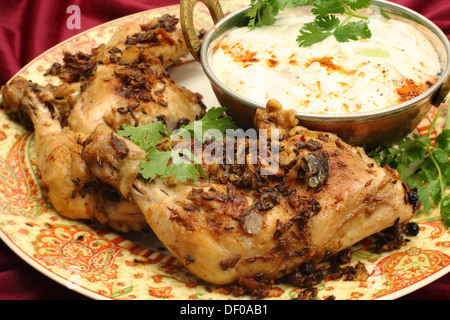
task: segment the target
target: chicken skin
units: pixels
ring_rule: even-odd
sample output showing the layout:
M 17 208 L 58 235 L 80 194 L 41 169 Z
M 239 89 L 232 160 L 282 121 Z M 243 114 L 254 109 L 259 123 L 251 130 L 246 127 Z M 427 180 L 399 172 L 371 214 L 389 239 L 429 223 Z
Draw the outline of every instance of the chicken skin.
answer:
M 120 28 L 112 37 L 109 42 L 94 49 L 90 54 L 80 53 L 73 54 L 65 53 L 64 64 L 55 63 L 47 74 L 56 75 L 64 82 L 72 84 L 80 83 L 80 91 L 72 105 L 72 109 L 66 121 L 72 130 L 88 134 L 92 132 L 99 123 L 105 124 L 117 131 L 125 124 L 136 126 L 161 120 L 165 122 L 169 130 L 173 131 L 182 124 L 186 124 L 203 116 L 205 111 L 201 95 L 192 92 L 174 82 L 167 71 L 167 69 L 189 54 L 178 24 L 179 20 L 168 14 L 159 18 L 155 18 L 145 25 L 128 25 Z
M 208 178 L 174 184 L 171 178 L 157 178 L 147 182 L 139 173 L 139 162 L 146 161 L 145 152 L 128 139 L 118 135 L 107 126 L 99 125 L 86 141 L 81 156 L 90 167 L 93 174 L 118 190 L 125 197 L 132 198 L 141 210 L 154 233 L 191 273 L 208 282 L 221 285 L 233 283 L 243 278 L 251 278 L 263 275 L 266 279 L 276 279 L 284 276 L 304 262 L 319 262 L 349 247 L 362 239 L 394 225 L 408 222 L 414 215 L 418 208 L 417 192 L 401 182 L 398 172 L 389 168 L 381 168 L 360 149 L 348 145 L 332 134 L 311 131 L 297 125 L 294 111 L 284 110 L 274 101 L 269 101 L 266 111 L 258 110 L 255 119 L 255 128 L 266 130 L 268 136 L 274 139 L 276 132 L 279 136 L 278 169 L 261 160 L 256 163 L 247 160 L 244 164 L 228 163 L 202 163 Z
M 62 128 L 59 119 L 58 109 L 52 104 L 59 101 L 48 88 L 36 85 L 23 78 L 15 78 L 6 86 L 2 87 L 3 107 L 6 112 L 16 119 L 22 121 L 27 118 L 34 126 L 37 158 L 36 165 L 52 206 L 62 215 L 71 219 L 83 219 L 94 220 L 108 225 L 119 231 L 127 232 L 131 230 L 143 231 L 149 228 L 138 207 L 129 201 L 121 197 L 113 190 L 93 176 L 81 156 L 82 142 L 86 138 L 85 134 L 76 132 L 67 127 Z
M 157 57 L 161 62 L 164 68 L 166 69 L 174 65 L 182 58 L 186 57 L 189 53 L 182 34 L 178 19 L 168 14 L 166 14 L 158 18 L 154 18 L 148 23 L 144 25 L 130 24 L 119 28 L 107 43 L 96 48 L 93 53 L 94 59 L 103 64 L 115 63 L 120 60 L 125 63 L 129 63 L 136 59 L 140 54 L 141 58 L 152 57 Z
M 181 124 L 186 124 L 202 116 L 205 109 L 201 102 L 201 97 L 176 84 L 170 77 L 157 57 L 143 62 L 138 62 L 125 66 L 113 64 L 103 65 L 98 65 L 95 74 L 86 85 L 75 104 L 68 118 L 68 124 L 73 130 L 90 134 L 99 123 L 105 124 L 116 130 L 125 125 L 137 126 L 161 120 L 165 122 L 169 130 L 173 131 Z

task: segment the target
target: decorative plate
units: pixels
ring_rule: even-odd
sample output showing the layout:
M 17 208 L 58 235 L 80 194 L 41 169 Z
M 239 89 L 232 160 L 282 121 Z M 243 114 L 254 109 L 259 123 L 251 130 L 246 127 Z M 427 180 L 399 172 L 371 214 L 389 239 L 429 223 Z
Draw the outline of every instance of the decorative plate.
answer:
M 207 284 L 190 274 L 164 247 L 153 235 L 144 236 L 136 233 L 123 234 L 81 221 L 68 220 L 61 216 L 53 209 L 40 185 L 33 165 L 35 156 L 34 136 L 20 125 L 11 121 L 0 109 L 0 237 L 15 253 L 36 269 L 55 281 L 93 299 L 250 299 L 249 295 L 237 298 L 232 295 L 230 288 Z M 368 249 L 377 239 L 370 237 L 353 246 L 353 265 L 362 260 L 371 276 L 365 281 L 325 280 L 318 287 L 318 300 L 333 296 L 337 299 L 395 299 L 413 291 L 437 279 L 450 271 L 450 234 L 444 227 L 437 210 L 418 216 L 415 220 L 420 225 L 420 233 L 399 250 L 377 255 Z M 54 78 L 42 75 L 54 62 L 61 62 L 63 51 L 79 51 L 88 52 L 101 43 L 105 43 L 119 26 L 131 23 L 145 23 L 153 17 L 168 13 L 178 16 L 179 6 L 170 6 L 128 16 L 94 28 L 64 42 L 49 50 L 32 61 L 17 74 L 39 83 L 53 83 Z M 204 95 L 206 104 L 210 106 L 217 102 L 200 65 L 187 59 L 184 63 L 170 70 L 174 79 L 188 88 Z M 302 289 L 285 285 L 273 285 L 269 299 L 294 299 Z M 198 27 L 211 28 L 212 22 L 206 7 L 199 5 L 195 19 Z M 222 1 L 224 12 L 235 10 L 245 4 L 241 0 Z M 419 132 L 427 131 L 430 121 L 437 112 L 434 108 L 418 128 Z

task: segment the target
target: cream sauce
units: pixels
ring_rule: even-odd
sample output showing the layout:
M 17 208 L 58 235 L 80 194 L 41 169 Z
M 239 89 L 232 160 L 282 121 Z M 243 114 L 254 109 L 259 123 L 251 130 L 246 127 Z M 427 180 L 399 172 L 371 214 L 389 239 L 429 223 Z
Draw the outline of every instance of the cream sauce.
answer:
M 214 73 L 224 85 L 244 97 L 263 104 L 269 99 L 274 98 L 281 102 L 284 108 L 290 108 L 302 112 L 318 114 L 340 114 L 370 111 L 394 105 L 410 99 L 424 91 L 436 81 L 442 66 L 437 53 L 430 42 L 417 27 L 412 24 L 393 19 L 387 20 L 374 17 L 369 19 L 368 24 L 372 34 L 371 38 L 339 43 L 333 36 L 306 48 L 298 46 L 296 39 L 303 24 L 315 20 L 308 7 L 284 10 L 278 17 L 276 24 L 250 30 L 246 27 L 232 29 L 210 46 L 209 63 Z

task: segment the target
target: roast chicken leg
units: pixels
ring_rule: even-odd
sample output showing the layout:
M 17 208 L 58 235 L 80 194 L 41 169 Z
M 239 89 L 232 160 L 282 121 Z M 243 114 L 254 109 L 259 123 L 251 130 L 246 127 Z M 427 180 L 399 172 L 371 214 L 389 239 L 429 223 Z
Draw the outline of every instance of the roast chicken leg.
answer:
M 269 136 L 277 129 L 279 134 L 279 168 L 271 173 L 262 173 L 267 164 L 259 160 L 257 164 L 215 163 L 202 165 L 209 178 L 174 184 L 172 179 L 155 178 L 151 181 L 144 180 L 139 173 L 139 162 L 146 161 L 145 152 L 128 139 L 118 135 L 106 125 L 99 125 L 86 141 L 81 156 L 90 167 L 94 175 L 116 188 L 126 198 L 132 198 L 144 215 L 154 233 L 191 273 L 208 282 L 221 285 L 233 283 L 243 278 L 250 278 L 262 275 L 269 280 L 282 277 L 304 262 L 318 262 L 349 247 L 364 238 L 396 224 L 406 223 L 413 217 L 419 205 L 416 192 L 401 182 L 398 172 L 389 168 L 381 168 L 359 148 L 348 145 L 332 134 L 311 131 L 297 125 L 294 111 L 282 110 L 276 102 L 270 101 L 266 111 L 258 110 L 255 119 L 255 128 L 268 130 Z
M 148 225 L 138 207 L 126 199 L 122 198 L 118 193 L 92 175 L 88 167 L 81 157 L 82 146 L 81 142 L 85 140 L 85 134 L 73 131 L 67 127 L 62 128 L 59 119 L 60 115 L 57 108 L 52 104 L 56 101 L 48 88 L 36 85 L 23 78 L 15 78 L 6 86 L 2 87 L 3 105 L 4 109 L 13 117 L 22 122 L 26 119 L 30 120 L 35 130 L 36 151 L 37 157 L 36 165 L 39 171 L 43 185 L 46 189 L 50 201 L 57 212 L 70 219 L 83 219 L 94 220 L 110 226 L 119 231 L 127 232 L 131 230 L 140 231 L 148 230 Z

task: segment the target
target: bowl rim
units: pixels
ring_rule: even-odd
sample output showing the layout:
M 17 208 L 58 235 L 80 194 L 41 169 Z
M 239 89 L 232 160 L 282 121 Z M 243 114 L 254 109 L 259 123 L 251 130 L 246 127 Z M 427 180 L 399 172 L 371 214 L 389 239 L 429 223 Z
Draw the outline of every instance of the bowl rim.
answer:
M 317 114 L 301 112 L 297 112 L 297 116 L 303 121 L 330 123 L 360 122 L 388 117 L 408 111 L 440 91 L 443 86 L 450 80 L 450 43 L 448 38 L 438 26 L 430 20 L 419 13 L 402 5 L 382 0 L 372 0 L 370 4 L 399 11 L 417 19 L 416 23 L 419 23 L 432 32 L 437 37 L 444 48 L 447 56 L 445 68 L 434 85 L 424 92 L 410 100 L 391 106 L 375 110 L 344 114 Z M 203 69 L 210 81 L 212 82 L 229 96 L 247 108 L 254 109 L 265 109 L 265 105 L 256 101 L 247 98 L 234 92 L 221 82 L 210 68 L 208 60 L 208 50 L 211 39 L 218 30 L 230 19 L 248 10 L 251 6 L 246 6 L 233 12 L 226 16 L 212 27 L 205 36 L 202 43 L 200 53 L 200 61 Z

